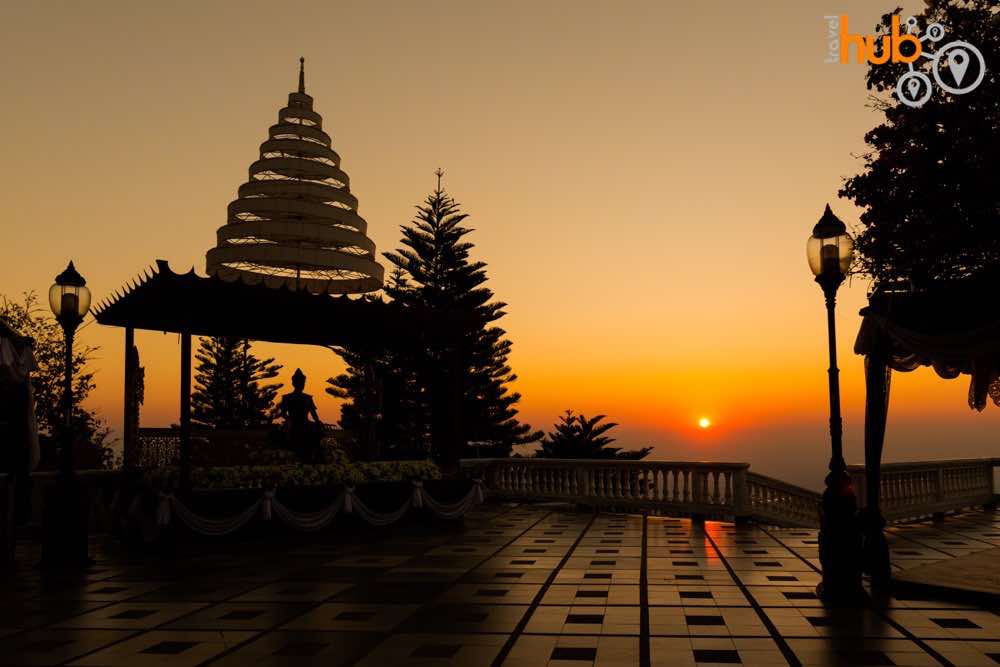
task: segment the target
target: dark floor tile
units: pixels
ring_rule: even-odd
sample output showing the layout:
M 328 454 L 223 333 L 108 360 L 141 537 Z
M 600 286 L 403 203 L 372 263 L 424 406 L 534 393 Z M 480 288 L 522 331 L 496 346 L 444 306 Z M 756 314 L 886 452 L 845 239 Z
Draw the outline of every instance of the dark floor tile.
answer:
M 452 658 L 461 649 L 461 645 L 447 644 L 426 644 L 418 647 L 410 653 L 410 658 L 447 659 Z
M 687 625 L 702 626 L 720 626 L 725 625 L 723 617 L 718 615 L 686 615 L 685 618 Z
M 176 655 L 182 653 L 199 644 L 201 642 L 173 641 L 163 641 L 146 648 L 140 652 L 146 654 L 171 655 Z
M 596 659 L 597 649 L 584 647 L 555 647 L 550 656 L 550 660 L 560 660 L 583 661 L 593 662 Z
M 120 619 L 135 620 L 142 619 L 157 613 L 159 610 L 137 609 L 129 609 L 109 617 L 113 619 Z
M 608 598 L 608 591 L 579 590 L 576 593 L 575 598 Z
M 895 664 L 890 657 L 881 651 L 873 650 L 842 650 L 838 652 L 842 658 L 850 664 L 860 666 L 858 667 L 890 666 Z
M 940 627 L 950 629 L 981 629 L 981 626 L 980 626 L 966 618 L 931 618 L 929 619 Z
M 789 600 L 810 600 L 817 599 L 817 595 L 811 591 L 783 591 L 783 596 Z
M 26 652 L 39 653 L 47 653 L 66 646 L 73 643 L 74 640 L 42 639 L 33 641 L 20 646 L 19 650 Z
M 278 656 L 297 657 L 311 657 L 317 655 L 326 648 L 329 644 L 322 642 L 290 642 L 272 653 L 272 655 Z
M 566 619 L 566 623 L 571 624 L 602 624 L 604 619 L 604 614 L 569 614 Z
M 705 649 L 694 649 L 693 652 L 695 661 L 699 663 L 741 664 L 743 663 L 737 651 L 733 650 Z

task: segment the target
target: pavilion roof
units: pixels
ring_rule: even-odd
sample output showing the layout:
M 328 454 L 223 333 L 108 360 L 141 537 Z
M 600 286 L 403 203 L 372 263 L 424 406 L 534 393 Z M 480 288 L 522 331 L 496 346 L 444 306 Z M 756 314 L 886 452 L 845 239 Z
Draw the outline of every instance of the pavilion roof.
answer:
M 994 306 L 1000 283 L 997 276 L 989 275 L 979 278 L 940 284 L 926 290 L 879 289 L 869 297 L 869 305 L 861 310 L 863 320 L 855 345 L 855 353 L 867 356 L 881 352 L 887 355 L 890 368 L 901 371 L 911 371 L 920 366 L 932 366 L 941 377 L 950 379 L 964 373 L 972 376 L 969 395 L 969 406 L 982 410 L 988 397 L 1000 406 L 1000 314 Z
M 262 341 L 329 346 L 375 345 L 398 345 L 401 340 L 415 340 L 422 334 L 446 335 L 446 323 L 440 317 L 430 318 L 412 309 L 371 297 L 352 298 L 292 289 L 287 286 L 270 287 L 262 282 L 249 283 L 238 277 L 232 280 L 195 275 L 194 270 L 181 274 L 173 272 L 165 260 L 157 260 L 154 266 L 94 308 L 95 321 L 103 325 L 205 336 L 230 336 Z

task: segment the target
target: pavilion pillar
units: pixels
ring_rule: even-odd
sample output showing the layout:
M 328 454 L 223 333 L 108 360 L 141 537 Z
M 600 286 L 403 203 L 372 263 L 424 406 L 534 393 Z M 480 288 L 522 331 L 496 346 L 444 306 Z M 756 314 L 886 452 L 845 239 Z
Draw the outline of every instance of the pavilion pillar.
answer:
M 863 551 L 864 570 L 870 574 L 873 586 L 889 584 L 891 570 L 888 545 L 884 535 L 885 522 L 880 507 L 881 462 L 887 418 L 891 372 L 888 362 L 888 348 L 883 339 L 865 358 L 866 398 L 864 435 L 865 439 L 866 505 L 862 511 Z
M 448 372 L 448 399 L 447 434 L 448 444 L 455 467 L 453 472 L 456 476 L 459 471 L 459 462 L 466 449 L 463 439 L 462 414 L 464 387 L 463 349 L 460 343 L 449 349 Z
M 181 488 L 187 490 L 190 486 L 191 446 L 191 333 L 181 333 L 180 395 L 180 448 L 179 455 Z
M 135 375 L 137 369 L 133 363 L 134 327 L 125 327 L 124 359 L 124 387 L 123 410 L 123 449 L 122 453 L 123 459 L 123 468 L 129 469 L 135 466 L 135 445 L 134 439 L 135 431 L 134 417 L 135 389 Z

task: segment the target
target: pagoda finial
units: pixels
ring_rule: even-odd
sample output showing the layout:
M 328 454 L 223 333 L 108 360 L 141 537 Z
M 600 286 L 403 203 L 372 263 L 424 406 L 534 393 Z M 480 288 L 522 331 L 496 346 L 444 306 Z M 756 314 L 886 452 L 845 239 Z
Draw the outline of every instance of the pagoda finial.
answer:
M 304 71 L 304 57 L 300 57 L 300 68 L 299 75 L 298 92 L 305 94 Z
M 441 183 L 444 172 L 440 167 L 434 172 L 437 177 L 437 190 L 441 192 Z

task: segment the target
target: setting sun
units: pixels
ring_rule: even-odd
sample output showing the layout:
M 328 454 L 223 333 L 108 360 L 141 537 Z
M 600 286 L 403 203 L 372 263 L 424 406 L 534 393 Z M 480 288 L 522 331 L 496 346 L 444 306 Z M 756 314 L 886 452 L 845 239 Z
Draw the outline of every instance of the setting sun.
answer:
M 701 417 L 698 421 L 698 426 L 702 429 L 708 429 L 712 425 L 712 421 L 706 417 Z

